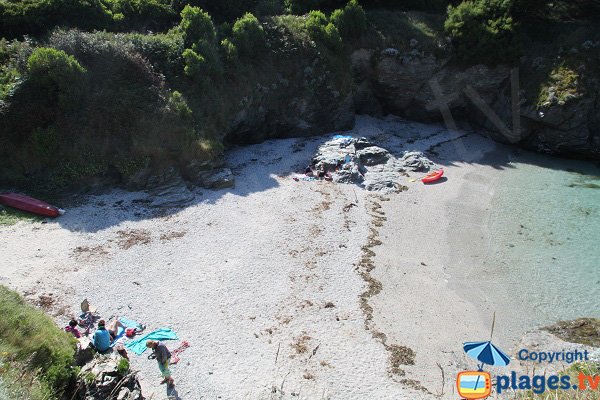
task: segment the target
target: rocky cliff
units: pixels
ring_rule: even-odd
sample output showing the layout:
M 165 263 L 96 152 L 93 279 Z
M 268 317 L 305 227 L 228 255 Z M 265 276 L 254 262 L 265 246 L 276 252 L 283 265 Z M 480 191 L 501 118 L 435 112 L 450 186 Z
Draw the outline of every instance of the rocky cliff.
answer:
M 369 114 L 390 113 L 410 119 L 426 122 L 443 121 L 441 109 L 446 105 L 454 123 L 468 122 L 473 126 L 489 132 L 493 138 L 502 142 L 514 143 L 532 150 L 561 156 L 595 158 L 600 157 L 600 104 L 598 97 L 598 81 L 591 67 L 597 62 L 598 52 L 583 43 L 581 52 L 588 50 L 588 55 L 578 60 L 576 80 L 572 93 L 560 96 L 555 93 L 564 90 L 558 77 L 546 87 L 533 86 L 527 80 L 540 68 L 540 58 L 522 58 L 520 65 L 515 71 L 519 75 L 517 90 L 520 128 L 519 133 L 513 130 L 511 78 L 511 68 L 504 66 L 491 67 L 483 65 L 461 66 L 448 59 L 438 59 L 419 50 L 417 43 L 413 43 L 412 50 L 404 52 L 391 48 L 380 51 L 365 49 L 355 50 L 352 55 L 352 66 L 356 80 L 355 98 L 356 112 Z

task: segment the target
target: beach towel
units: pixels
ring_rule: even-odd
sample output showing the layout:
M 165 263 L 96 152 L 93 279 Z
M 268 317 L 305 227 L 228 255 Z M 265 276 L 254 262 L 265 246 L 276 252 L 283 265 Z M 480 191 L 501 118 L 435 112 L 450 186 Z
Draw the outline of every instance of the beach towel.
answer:
M 114 340 L 110 343 L 110 346 L 111 348 L 115 346 L 119 340 L 120 339 L 124 336 L 125 332 L 125 329 L 121 327 L 118 327 L 118 331 L 117 335 Z
M 134 352 L 135 354 L 140 355 L 147 349 L 146 344 L 146 340 L 155 340 L 159 341 L 164 340 L 177 340 L 179 339 L 175 332 L 174 332 L 169 328 L 161 328 L 140 337 L 130 342 L 125 345 L 128 349 Z
M 137 322 L 124 317 L 120 317 L 119 320 L 126 328 L 142 328 L 142 325 L 138 323 Z

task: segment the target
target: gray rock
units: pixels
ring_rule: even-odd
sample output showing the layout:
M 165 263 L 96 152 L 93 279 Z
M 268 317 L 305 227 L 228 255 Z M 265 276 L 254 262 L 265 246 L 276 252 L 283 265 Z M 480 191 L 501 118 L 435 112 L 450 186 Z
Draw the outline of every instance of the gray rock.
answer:
M 77 346 L 75 360 L 77 366 L 82 366 L 89 362 L 93 359 L 94 354 L 94 350 L 92 346 L 91 340 L 87 337 L 83 336 L 77 341 Z
M 403 168 L 413 171 L 418 172 L 428 171 L 435 164 L 430 160 L 421 152 L 405 152 L 403 156 L 399 161 Z
M 311 164 L 316 171 L 325 171 L 331 173 L 333 181 L 337 183 L 344 183 L 361 185 L 366 191 L 399 192 L 407 189 L 401 183 L 405 177 L 403 173 L 406 168 L 427 169 L 434 164 L 420 152 L 407 153 L 402 159 L 397 159 L 385 149 L 377 146 L 364 138 L 340 138 L 330 140 L 322 144 L 313 158 Z
M 195 197 L 193 193 L 189 190 L 181 177 L 169 183 L 152 189 L 148 191 L 152 199 L 150 205 L 154 207 L 180 207 L 189 204 Z
M 108 399 L 125 400 L 144 400 L 139 382 L 136 373 L 127 372 L 124 376 L 118 370 L 119 363 L 123 359 L 116 353 L 112 353 L 107 355 L 96 354 L 93 359 L 82 367 L 79 376 L 79 383 L 78 398 L 85 400 L 104 400 Z
M 357 151 L 356 155 L 362 165 L 371 166 L 385 163 L 389 160 L 390 156 L 388 151 L 380 147 L 375 146 L 371 146 Z
M 381 51 L 381 55 L 387 57 L 397 57 L 399 54 L 399 50 L 398 50 L 394 48 L 387 48 Z
M 235 186 L 235 178 L 230 168 L 221 168 L 216 170 L 206 171 L 198 174 L 197 178 L 197 182 L 203 187 L 210 189 L 218 189 L 231 188 Z

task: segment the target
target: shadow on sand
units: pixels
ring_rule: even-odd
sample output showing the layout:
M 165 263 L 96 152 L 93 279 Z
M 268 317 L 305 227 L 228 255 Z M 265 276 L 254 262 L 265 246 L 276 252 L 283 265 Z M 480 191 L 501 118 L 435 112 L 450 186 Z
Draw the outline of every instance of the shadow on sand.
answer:
M 82 232 L 97 232 L 128 221 L 137 221 L 173 215 L 188 207 L 204 204 L 215 204 L 228 197 L 247 197 L 255 193 L 276 189 L 280 184 L 280 179 L 303 170 L 309 163 L 319 146 L 331 138 L 332 134 L 314 137 L 270 140 L 263 143 L 230 149 L 226 155 L 227 164 L 233 171 L 236 181 L 234 188 L 221 190 L 209 190 L 197 188 L 184 189 L 186 200 L 172 206 L 152 207 L 153 196 L 145 192 L 129 192 L 122 190 L 114 190 L 106 194 L 87 197 L 71 208 L 68 204 L 57 204 L 67 209 L 67 213 L 55 221 L 67 230 Z M 360 116 L 353 131 L 343 133 L 356 137 L 366 137 L 377 145 L 386 149 L 398 158 L 406 151 L 421 151 L 441 166 L 458 166 L 465 163 L 490 166 L 499 170 L 514 168 L 511 163 L 516 159 L 520 162 L 536 164 L 547 168 L 572 170 L 585 174 L 600 174 L 600 169 L 589 162 L 563 160 L 539 154 L 534 154 L 515 147 L 498 144 L 474 132 L 450 132 L 439 125 L 429 125 L 406 121 L 396 117 L 382 119 Z M 447 178 L 436 183 L 445 183 Z

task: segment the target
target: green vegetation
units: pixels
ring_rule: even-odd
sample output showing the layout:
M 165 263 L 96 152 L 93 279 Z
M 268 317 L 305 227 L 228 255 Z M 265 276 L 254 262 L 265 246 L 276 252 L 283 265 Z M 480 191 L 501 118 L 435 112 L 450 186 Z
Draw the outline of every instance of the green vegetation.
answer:
M 541 394 L 535 394 L 530 391 L 513 395 L 515 400 L 600 400 L 600 391 L 596 390 L 549 390 Z M 570 376 L 570 380 L 571 384 L 577 384 L 579 374 L 582 373 L 589 376 L 600 376 L 600 363 L 590 362 L 580 363 L 574 363 L 560 374 L 562 376 L 566 375 Z
M 320 11 L 311 11 L 308 16 L 305 23 L 305 27 L 311 39 L 324 44 L 332 50 L 340 50 L 342 43 L 341 38 L 335 25 L 329 22 L 325 14 Z
M 10 392 L 21 394 L 23 398 L 41 399 L 58 398 L 73 383 L 78 370 L 72 366 L 75 349 L 74 339 L 58 328 L 50 318 L 42 312 L 29 305 L 17 294 L 4 287 L 0 286 L 0 347 L 0 377 Z
M 129 372 L 130 366 L 129 362 L 128 360 L 124 358 L 120 358 L 119 361 L 117 368 L 117 371 L 120 376 L 124 376 Z
M 459 59 L 466 62 L 507 63 L 512 63 L 516 61 L 520 53 L 520 49 L 514 20 L 510 13 L 511 7 L 511 0 L 468 0 L 455 7 L 449 6 L 448 13 L 448 18 L 445 23 L 445 31 L 451 38 Z
M 238 53 L 246 57 L 251 57 L 260 55 L 265 47 L 265 33 L 257 18 L 252 13 L 246 13 L 244 16 L 236 20 L 232 29 L 232 37 Z
M 43 218 L 18 210 L 0 205 L 0 226 L 8 226 L 13 225 L 20 221 L 38 222 L 43 220 Z
M 338 30 L 343 38 L 357 38 L 363 35 L 367 27 L 367 20 L 365 12 L 359 4 L 357 0 L 350 0 L 346 6 L 342 9 L 336 9 L 331 16 L 331 20 Z
M 273 135 L 282 128 L 270 115 L 281 111 L 281 103 L 269 98 L 285 88 L 322 106 L 346 99 L 352 88 L 351 51 L 367 47 L 377 53 L 390 46 L 408 53 L 429 54 L 471 65 L 477 63 L 515 63 L 526 49 L 536 49 L 542 41 L 558 42 L 568 36 L 577 47 L 590 38 L 587 20 L 599 15 L 595 1 L 497 0 L 221 0 L 175 0 L 71 0 L 0 0 L 0 184 L 40 191 L 56 191 L 108 183 L 143 186 L 144 177 L 163 174 L 170 166 L 183 171 L 188 165 L 218 159 L 226 136 L 246 132 L 260 128 Z M 588 69 L 583 72 L 578 64 L 599 65 L 574 55 L 550 61 L 545 69 L 522 71 L 529 94 L 533 92 L 541 105 L 554 98 L 560 104 L 581 93 Z M 252 111 L 259 100 L 262 115 L 251 117 L 264 123 L 257 127 L 238 126 L 240 113 Z M 559 51 L 550 44 L 544 44 L 553 55 Z M 336 97 L 323 97 L 324 88 Z M 327 80 L 325 84 L 312 74 Z
M 578 73 L 563 63 L 555 67 L 550 73 L 548 81 L 544 83 L 541 89 L 537 104 L 540 106 L 548 106 L 558 102 L 559 106 L 564 104 L 569 100 L 580 96 L 583 90 L 580 86 L 580 82 Z

